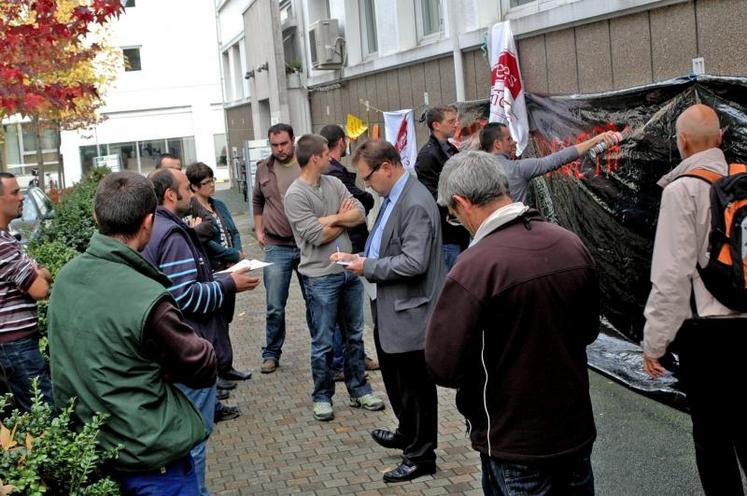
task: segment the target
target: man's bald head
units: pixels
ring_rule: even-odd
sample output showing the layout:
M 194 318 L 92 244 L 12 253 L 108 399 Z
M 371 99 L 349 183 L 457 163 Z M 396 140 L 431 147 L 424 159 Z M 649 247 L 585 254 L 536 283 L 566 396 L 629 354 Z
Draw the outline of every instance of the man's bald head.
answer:
M 686 109 L 678 118 L 676 123 L 677 139 L 677 145 L 681 156 L 684 159 L 699 152 L 712 148 L 718 148 L 721 144 L 722 135 L 718 116 L 712 108 L 706 105 L 700 104 L 695 104 Z

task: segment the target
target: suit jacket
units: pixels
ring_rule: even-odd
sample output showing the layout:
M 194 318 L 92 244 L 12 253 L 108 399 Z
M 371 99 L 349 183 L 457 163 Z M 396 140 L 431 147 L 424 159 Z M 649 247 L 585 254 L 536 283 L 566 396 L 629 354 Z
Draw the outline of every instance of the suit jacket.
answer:
M 445 163 L 449 157 L 443 149 L 441 144 L 435 136 L 431 135 L 426 143 L 420 150 L 417 157 L 415 165 L 415 170 L 418 178 L 427 188 L 435 201 L 437 197 L 438 184 L 441 172 Z M 461 246 L 462 249 L 466 249 L 469 244 L 469 234 L 466 229 L 460 226 L 452 226 L 446 222 L 447 211 L 447 207 L 438 207 L 440 212 L 442 236 L 444 244 L 455 244 Z M 451 150 L 453 154 L 457 154 L 459 150 L 449 142 L 448 146 Z
M 367 259 L 364 263 L 364 276 L 369 281 L 377 284 L 376 308 L 379 339 L 385 353 L 400 353 L 423 350 L 426 325 L 444 281 L 446 269 L 443 259 L 439 211 L 433 198 L 426 187 L 415 178 L 410 176 L 384 227 L 378 259 Z

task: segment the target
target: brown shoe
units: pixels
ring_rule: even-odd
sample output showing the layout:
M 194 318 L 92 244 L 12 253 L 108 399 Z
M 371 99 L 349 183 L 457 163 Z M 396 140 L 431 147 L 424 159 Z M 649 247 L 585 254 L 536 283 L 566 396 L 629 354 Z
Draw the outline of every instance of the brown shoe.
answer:
M 364 360 L 365 364 L 365 370 L 373 371 L 381 369 L 380 368 L 379 363 L 373 359 L 367 356 L 366 356 Z
M 261 373 L 266 374 L 272 373 L 276 371 L 278 367 L 278 362 L 272 359 L 265 359 L 262 364 L 261 367 Z

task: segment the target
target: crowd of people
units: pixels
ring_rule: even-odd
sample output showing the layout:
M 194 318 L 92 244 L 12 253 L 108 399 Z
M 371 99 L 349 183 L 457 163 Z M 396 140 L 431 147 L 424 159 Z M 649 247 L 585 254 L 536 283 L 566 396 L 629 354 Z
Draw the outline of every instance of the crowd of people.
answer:
M 488 495 L 594 495 L 591 453 L 596 436 L 586 364 L 586 348 L 599 333 L 600 292 L 594 259 L 577 235 L 545 220 L 526 201 L 528 181 L 585 155 L 595 144 L 614 140 L 607 132 L 541 159 L 515 159 L 515 143 L 504 124 L 489 124 L 480 131 L 481 151 L 459 151 L 449 141 L 456 129 L 456 107 L 431 107 L 426 118 L 431 137 L 420 151 L 412 173 L 404 167 L 395 146 L 383 140 L 368 140 L 356 147 L 350 160 L 363 184 L 382 199 L 369 231 L 365 218 L 374 206 L 374 195 L 356 185 L 356 175 L 340 163 L 350 146 L 343 130 L 334 124 L 296 139 L 291 125 L 275 124 L 267 131 L 272 155 L 258 164 L 252 199 L 256 234 L 265 259 L 266 325 L 260 372 L 271 374 L 279 368 L 286 334 L 285 311 L 294 271 L 304 299 L 310 337 L 311 415 L 320 422 L 334 419 L 335 380 L 344 381 L 350 408 L 383 411 L 385 402 L 368 381 L 366 371 L 380 367 L 387 400 L 396 416 L 396 425 L 371 431 L 373 442 L 402 453 L 402 463 L 382 475 L 385 482 L 403 482 L 436 472 L 438 427 L 437 385 L 457 389 L 456 404 L 466 419 L 472 446 L 481 456 L 484 492 Z M 225 271 L 244 257 L 240 236 L 227 207 L 215 197 L 215 179 L 209 166 L 196 162 L 183 171 L 178 157 L 164 155 L 148 178 L 129 172 L 111 173 L 97 188 L 94 210 L 98 228 L 86 252 L 67 264 L 56 278 L 49 302 L 49 373 L 37 346 L 36 301 L 47 297 L 52 281 L 48 271 L 34 262 L 7 231 L 8 222 L 21 213 L 23 196 L 13 175 L 0 172 L 0 367 L 20 409 L 30 407 L 30 379 L 37 376 L 43 397 L 61 406 L 76 396 L 75 418 L 85 423 L 98 411 L 110 415 L 99 436 L 101 448 L 122 447 L 114 468 L 125 494 L 207 495 L 205 447 L 214 423 L 241 415 L 237 407 L 223 404 L 236 382 L 252 376 L 235 368 L 229 331 L 237 293 L 257 289 L 261 279 L 244 270 Z M 666 372 L 662 358 L 676 345 L 692 415 L 697 464 L 706 495 L 742 494 L 739 466 L 747 460 L 739 407 L 730 399 L 738 386 L 741 315 L 720 302 L 702 281 L 697 267 L 707 263 L 710 222 L 710 184 L 692 171 L 704 168 L 719 176 L 728 175 L 718 115 L 701 103 L 685 110 L 676 122 L 677 143 L 683 162 L 659 182 L 664 189 L 653 254 L 651 294 L 645 311 L 644 370 L 655 379 Z M 370 305 L 377 364 L 364 350 L 364 305 Z

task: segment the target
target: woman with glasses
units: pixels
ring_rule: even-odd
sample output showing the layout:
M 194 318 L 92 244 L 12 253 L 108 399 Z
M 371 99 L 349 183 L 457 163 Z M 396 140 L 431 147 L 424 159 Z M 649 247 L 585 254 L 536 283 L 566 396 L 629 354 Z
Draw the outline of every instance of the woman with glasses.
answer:
M 226 205 L 214 197 L 215 191 L 215 180 L 213 170 L 201 161 L 188 166 L 186 174 L 194 194 L 192 199 L 194 212 L 201 218 L 212 222 L 215 228 L 212 238 L 202 242 L 210 262 L 211 266 L 214 271 L 222 270 L 236 263 L 243 258 L 240 236 L 230 213 Z

